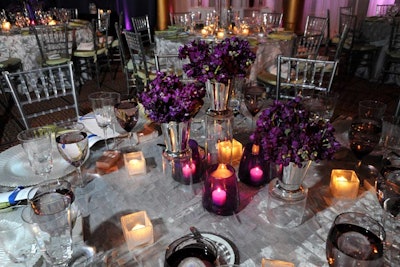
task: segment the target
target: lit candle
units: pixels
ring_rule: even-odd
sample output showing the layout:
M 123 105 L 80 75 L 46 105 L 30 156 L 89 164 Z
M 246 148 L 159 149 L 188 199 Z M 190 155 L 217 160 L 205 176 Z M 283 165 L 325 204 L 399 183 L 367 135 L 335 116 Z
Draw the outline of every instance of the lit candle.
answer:
M 213 172 L 211 173 L 211 177 L 212 176 L 218 179 L 222 179 L 231 177 L 233 175 L 232 171 L 229 170 L 226 165 L 221 163 L 221 164 L 218 165 L 217 169 Z
M 48 23 L 48 25 L 56 25 L 56 21 L 54 20 L 50 20 Z
M 182 172 L 185 178 L 189 178 L 192 174 L 192 170 L 190 165 L 189 167 L 189 164 L 185 164 L 182 168 Z
M 244 28 L 242 31 L 242 34 L 246 36 L 249 34 L 249 29 L 248 28 Z
M 218 160 L 223 163 L 227 164 L 232 163 L 232 165 L 236 165 L 239 164 L 243 151 L 243 147 L 241 143 L 234 139 L 232 141 L 223 141 L 218 144 Z
M 154 243 L 153 228 L 152 224 L 145 211 L 140 211 L 135 213 L 129 214 L 121 217 L 121 223 L 125 239 L 127 243 L 130 250 L 138 247 Z
M 226 191 L 218 187 L 218 188 L 213 191 L 212 194 L 212 199 L 214 204 L 218 206 L 221 206 L 225 204 L 226 200 Z
M 218 31 L 217 34 L 217 38 L 219 39 L 223 39 L 225 34 L 224 33 L 223 31 Z
M 2 29 L 5 31 L 10 31 L 11 26 L 10 22 L 6 21 L 5 20 L 2 24 Z
M 354 171 L 350 170 L 332 170 L 331 176 L 330 187 L 332 194 L 335 198 L 353 199 L 357 197 L 359 186 L 359 180 L 356 175 Z
M 259 153 L 259 149 L 260 151 L 259 145 L 253 144 L 252 147 L 252 154 L 254 155 L 258 155 Z
M 250 177 L 253 182 L 257 182 L 261 180 L 263 176 L 263 171 L 259 168 L 261 167 L 257 166 L 250 169 Z
M 143 174 L 146 173 L 146 161 L 141 150 L 136 152 L 132 152 L 126 153 L 124 155 L 124 163 L 129 175 Z
M 208 30 L 204 28 L 201 30 L 201 34 L 204 36 L 207 36 L 208 34 Z

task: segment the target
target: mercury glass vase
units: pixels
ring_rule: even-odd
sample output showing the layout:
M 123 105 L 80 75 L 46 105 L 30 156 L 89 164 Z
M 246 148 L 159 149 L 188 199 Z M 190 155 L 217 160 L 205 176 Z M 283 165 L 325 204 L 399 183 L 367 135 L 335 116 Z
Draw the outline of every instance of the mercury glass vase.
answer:
M 221 158 L 220 155 L 219 150 L 224 143 L 223 149 L 232 153 L 233 145 L 232 141 L 233 137 L 233 113 L 231 109 L 229 109 L 229 101 L 231 93 L 231 80 L 227 84 L 209 81 L 206 82 L 206 90 L 209 98 L 210 106 L 206 114 L 206 141 L 205 146 L 207 162 L 210 165 L 219 163 L 232 164 L 232 154 L 230 156 L 226 156 L 229 153 L 224 153 L 225 157 Z
M 288 166 L 284 166 L 278 174 L 278 177 L 271 181 L 269 185 L 268 192 L 269 200 L 268 198 L 267 212 L 268 220 L 273 224 L 279 227 L 293 228 L 298 226 L 302 223 L 307 197 L 308 189 L 302 185 L 307 172 L 312 161 L 308 161 L 303 163 L 301 168 L 296 164 L 291 162 Z
M 172 121 L 167 123 L 161 123 L 161 127 L 165 145 L 166 146 L 163 155 L 166 159 L 183 158 L 190 156 L 190 148 L 188 144 L 190 136 L 190 119 L 189 121 L 181 122 Z

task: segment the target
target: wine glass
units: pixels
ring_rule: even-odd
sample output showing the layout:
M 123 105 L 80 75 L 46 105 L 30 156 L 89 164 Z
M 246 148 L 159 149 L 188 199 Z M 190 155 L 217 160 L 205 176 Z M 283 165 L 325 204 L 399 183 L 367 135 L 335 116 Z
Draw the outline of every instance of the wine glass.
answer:
M 137 124 L 139 113 L 139 111 L 137 102 L 132 99 L 125 99 L 120 102 L 116 104 L 115 103 L 114 109 L 115 115 L 118 122 L 123 129 L 128 132 L 128 138 L 131 146 L 136 145 L 133 141 L 132 135 L 132 131 L 136 124 Z
M 326 244 L 326 254 L 329 266 L 363 266 L 368 267 L 383 266 L 384 257 L 383 256 L 384 251 L 385 231 L 381 224 L 367 215 L 362 213 L 352 212 L 347 212 L 338 215 L 335 219 L 328 234 Z
M 265 88 L 256 84 L 249 84 L 251 85 L 246 85 L 244 89 L 243 90 L 243 95 L 245 106 L 252 116 L 252 121 L 251 130 L 255 129 L 254 128 L 254 124 L 255 116 L 261 111 L 264 106 L 267 95 Z
M 382 118 L 386 108 L 386 104 L 378 101 L 370 100 L 365 100 L 359 102 L 359 114 L 352 121 L 348 136 L 349 138 L 350 148 L 356 157 L 357 161 L 355 170 L 362 185 L 363 180 L 375 174 L 375 171 L 368 166 L 363 165 L 362 161 L 364 157 L 372 152 L 379 143 L 381 138 L 383 122 Z
M 103 130 L 105 142 L 106 149 L 108 150 L 109 148 L 107 140 L 107 127 L 111 125 L 114 114 L 114 102 L 115 100 L 109 92 L 96 92 L 90 94 L 89 97 L 95 117 L 97 123 L 99 127 Z
M 77 174 L 76 180 L 72 183 L 78 187 L 83 187 L 86 185 L 86 181 L 83 180 L 82 174 L 81 167 L 85 160 L 88 154 L 88 137 L 85 131 L 85 127 L 82 123 L 76 122 L 71 122 L 60 125 L 56 133 L 56 142 L 58 150 L 62 157 L 73 166 L 76 168 Z

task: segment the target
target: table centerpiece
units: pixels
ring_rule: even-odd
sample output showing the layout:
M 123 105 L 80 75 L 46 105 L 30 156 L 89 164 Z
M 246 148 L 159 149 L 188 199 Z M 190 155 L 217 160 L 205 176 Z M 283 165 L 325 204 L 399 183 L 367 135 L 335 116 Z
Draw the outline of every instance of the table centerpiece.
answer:
M 323 120 L 316 121 L 312 119 L 310 112 L 303 107 L 300 96 L 296 98 L 285 102 L 278 100 L 274 101 L 272 105 L 263 111 L 256 123 L 256 128 L 254 132 L 250 137 L 251 141 L 259 145 L 262 149 L 264 159 L 277 167 L 278 178 L 271 181 L 269 187 L 269 197 L 274 199 L 268 203 L 274 206 L 274 200 L 279 199 L 280 202 L 289 202 L 294 205 L 291 207 L 296 210 L 297 218 L 289 218 L 284 224 L 290 223 L 296 225 L 301 224 L 302 214 L 297 214 L 301 211 L 304 211 L 305 200 L 307 195 L 307 189 L 302 186 L 305 175 L 312 161 L 331 160 L 340 146 L 334 136 L 334 128 L 331 123 Z M 279 225 L 283 222 L 274 220 L 282 220 L 282 214 L 293 214 L 290 212 L 285 213 L 277 204 L 279 215 L 275 214 L 278 211 L 269 210 L 269 220 Z
M 200 169 L 192 166 L 192 157 L 198 156 L 198 151 L 192 151 L 196 147 L 189 144 L 191 119 L 198 113 L 203 104 L 203 99 L 205 92 L 203 85 L 194 80 L 181 80 L 176 74 L 167 74 L 164 72 L 157 72 L 155 79 L 151 81 L 147 90 L 139 94 L 139 101 L 143 106 L 150 120 L 157 123 L 160 123 L 165 144 L 165 149 L 163 153 L 164 158 L 172 162 L 173 167 L 173 171 L 172 175 L 175 180 L 181 181 L 182 176 L 188 178 L 187 182 L 183 183 L 189 183 L 189 178 L 193 178 L 192 176 L 200 177 Z M 188 168 L 191 169 L 191 172 L 184 171 Z M 177 168 L 177 165 L 184 167 Z
M 255 61 L 255 54 L 251 49 L 248 41 L 237 37 L 230 37 L 217 42 L 207 42 L 203 40 L 194 40 L 187 44 L 179 47 L 179 57 L 182 59 L 188 59 L 189 63 L 183 65 L 183 69 L 187 76 L 194 78 L 205 85 L 210 105 L 207 111 L 206 122 L 206 153 L 209 165 L 222 162 L 218 155 L 219 142 L 224 142 L 230 146 L 225 148 L 231 151 L 233 144 L 232 140 L 233 130 L 233 112 L 228 108 L 234 79 L 244 79 L 248 71 L 250 66 Z M 221 163 L 231 164 L 231 157 L 228 157 L 226 162 Z

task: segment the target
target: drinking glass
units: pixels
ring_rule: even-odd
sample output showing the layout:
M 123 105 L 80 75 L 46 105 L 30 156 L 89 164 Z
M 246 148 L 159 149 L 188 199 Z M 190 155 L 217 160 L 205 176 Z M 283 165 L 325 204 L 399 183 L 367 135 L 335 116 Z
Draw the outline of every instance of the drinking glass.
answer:
M 383 121 L 383 116 L 386 109 L 386 104 L 378 101 L 370 100 L 365 100 L 359 102 L 359 114 L 352 121 L 348 137 L 349 135 L 350 148 L 356 157 L 357 161 L 355 170 L 362 185 L 364 179 L 369 178 L 373 172 L 368 166 L 364 166 L 362 163 L 363 158 L 374 150 L 374 149 L 379 143 L 381 138 Z
M 132 135 L 132 131 L 133 129 L 136 125 L 138 120 L 139 112 L 138 105 L 136 101 L 135 102 L 132 98 L 129 98 L 122 100 L 114 106 L 114 110 L 116 118 L 117 121 L 124 130 L 128 132 L 130 145 L 133 146 L 136 144 L 133 140 Z
M 326 244 L 326 254 L 329 266 L 357 266 L 372 267 L 383 266 L 383 260 L 385 233 L 383 226 L 377 221 L 365 214 L 354 212 L 347 212 L 338 215 L 335 219 L 328 234 Z
M 321 119 L 327 122 L 329 122 L 333 115 L 339 96 L 337 93 L 331 92 L 320 92 L 315 95 L 309 96 L 311 97 L 306 97 L 303 101 L 305 108 L 309 110 L 316 121 Z
M 27 129 L 19 133 L 17 137 L 21 144 L 28 158 L 30 165 L 36 174 L 47 178 L 52 169 L 53 165 L 52 152 L 52 134 L 50 129 L 45 127 L 39 127 Z
M 5 252 L 8 256 L 12 263 L 17 263 L 22 264 L 27 267 L 29 266 L 28 263 L 29 259 L 34 255 L 32 254 L 36 252 L 36 247 L 34 238 L 29 230 L 28 226 L 23 222 L 12 221 L 6 220 L 0 220 L 0 243 L 1 247 Z
M 114 114 L 114 102 L 115 100 L 109 92 L 97 92 L 89 94 L 89 97 L 95 117 L 97 123 L 99 127 L 103 130 L 105 142 L 106 149 L 109 150 L 107 139 L 107 127 L 111 125 Z
M 263 108 L 266 101 L 267 95 L 265 88 L 256 84 L 249 84 L 244 87 L 243 92 L 244 102 L 247 109 L 250 113 L 252 116 L 252 121 L 251 130 L 255 129 L 254 128 L 254 123 L 255 117 L 262 109 Z
M 389 266 L 400 266 L 400 193 L 396 196 L 389 196 L 383 203 L 383 212 L 382 223 L 384 227 L 387 236 L 385 244 L 385 263 Z
M 82 187 L 86 185 L 86 181 L 84 181 L 82 174 L 81 168 L 88 154 L 88 139 L 87 134 L 85 131 L 85 127 L 82 123 L 76 122 L 69 122 L 59 126 L 56 133 L 56 140 L 57 148 L 62 157 L 69 163 L 76 168 L 77 176 L 74 182 L 73 181 L 74 186 Z
M 70 260 L 73 252 L 72 245 L 72 229 L 76 220 L 77 212 L 73 207 L 74 195 L 71 189 L 71 185 L 66 180 L 52 180 L 40 184 L 32 188 L 28 193 L 28 199 L 29 205 L 23 209 L 21 218 L 29 224 L 34 235 L 38 246 L 45 260 L 52 266 L 57 265 L 66 266 Z
M 109 92 L 111 99 L 113 107 L 114 106 L 121 101 L 121 97 L 120 93 L 116 92 Z M 111 123 L 114 137 L 114 146 L 116 143 L 116 136 L 117 138 L 116 132 L 117 134 L 116 125 L 118 124 L 117 120 L 115 116 L 113 116 L 112 119 Z

